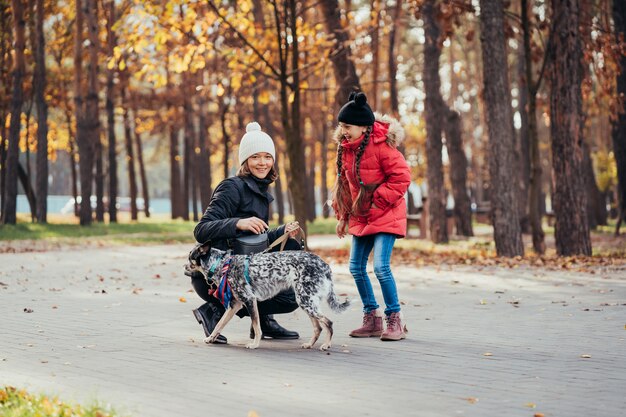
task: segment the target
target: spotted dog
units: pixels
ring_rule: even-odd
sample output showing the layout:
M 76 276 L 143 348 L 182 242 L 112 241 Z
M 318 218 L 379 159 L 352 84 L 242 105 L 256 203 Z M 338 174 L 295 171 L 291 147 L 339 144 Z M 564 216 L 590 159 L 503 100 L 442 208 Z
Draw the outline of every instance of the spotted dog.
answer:
M 320 312 L 321 300 L 325 297 L 332 310 L 339 313 L 347 309 L 350 303 L 348 299 L 341 303 L 334 291 L 331 269 L 322 259 L 313 253 L 301 251 L 288 251 L 265 253 L 260 253 L 253 255 L 232 255 L 230 251 L 224 251 L 204 245 L 198 245 L 189 253 L 189 261 L 185 266 L 187 272 L 197 271 L 202 273 L 209 284 L 219 286 L 224 266 L 228 263 L 228 271 L 226 277 L 232 293 L 232 298 L 226 311 L 211 334 L 204 341 L 212 344 L 226 325 L 244 305 L 250 314 L 255 337 L 246 347 L 254 350 L 260 345 L 261 333 L 257 302 L 272 298 L 282 291 L 290 288 L 294 289 L 298 305 L 307 313 L 313 325 L 314 333 L 309 342 L 302 344 L 302 348 L 309 349 L 315 344 L 321 333 L 322 329 L 326 329 L 327 337 L 319 349 L 324 350 L 330 349 L 333 332 L 332 322 Z

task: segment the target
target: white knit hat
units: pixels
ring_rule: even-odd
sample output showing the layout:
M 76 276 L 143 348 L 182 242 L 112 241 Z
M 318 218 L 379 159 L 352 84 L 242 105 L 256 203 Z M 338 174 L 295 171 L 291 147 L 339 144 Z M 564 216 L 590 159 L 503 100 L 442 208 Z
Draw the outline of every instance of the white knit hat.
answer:
M 260 125 L 256 122 L 247 123 L 246 130 L 246 134 L 243 135 L 239 147 L 239 162 L 241 166 L 250 156 L 257 153 L 264 152 L 271 154 L 274 160 L 275 158 L 275 147 L 272 138 L 266 133 L 262 131 Z

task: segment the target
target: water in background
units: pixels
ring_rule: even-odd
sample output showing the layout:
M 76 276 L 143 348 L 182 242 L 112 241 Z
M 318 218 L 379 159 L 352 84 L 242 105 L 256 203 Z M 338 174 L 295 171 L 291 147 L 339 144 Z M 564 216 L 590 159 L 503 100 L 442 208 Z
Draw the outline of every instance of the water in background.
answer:
M 61 211 L 73 198 L 72 196 L 62 195 L 52 195 L 47 198 L 48 209 L 48 213 L 61 213 Z M 167 213 L 171 213 L 171 203 L 169 199 L 165 198 L 156 198 L 150 200 L 150 212 L 156 214 Z M 18 195 L 17 200 L 17 207 L 16 211 L 19 213 L 30 213 L 30 209 L 26 195 Z

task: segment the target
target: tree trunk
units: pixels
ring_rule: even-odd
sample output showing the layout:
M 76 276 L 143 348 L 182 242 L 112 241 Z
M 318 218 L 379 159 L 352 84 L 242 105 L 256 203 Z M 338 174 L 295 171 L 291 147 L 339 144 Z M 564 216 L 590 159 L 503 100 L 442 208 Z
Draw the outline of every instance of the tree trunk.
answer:
M 483 63 L 484 96 L 486 107 L 486 116 L 490 150 L 490 170 L 492 219 L 496 249 L 498 256 L 514 257 L 524 255 L 524 250 L 520 227 L 516 187 L 512 187 L 516 177 L 513 171 L 514 161 L 514 138 L 507 60 L 504 31 L 504 7 L 501 0 L 480 0 L 481 39 Z
M 625 106 L 626 88 L 626 56 L 622 54 L 619 60 L 620 68 L 620 72 L 617 77 L 617 97 L 620 97 L 618 109 L 619 109 L 618 117 L 612 120 L 612 137 L 614 156 L 616 161 L 618 182 L 617 186 L 617 190 L 619 206 L 619 219 L 616 225 L 615 235 L 619 235 L 619 232 L 622 220 L 626 220 L 626 110 Z M 622 36 L 626 38 L 626 2 L 622 1 L 613 1 L 613 18 L 615 26 L 615 34 L 617 41 Z
M 455 205 L 454 206 L 454 212 L 457 234 L 463 236 L 473 236 L 471 209 L 471 202 L 467 190 L 467 159 L 463 148 L 461 119 L 459 113 L 452 110 L 448 110 L 445 124 L 446 138 L 446 143 L 450 160 L 450 177 Z
M 169 92 L 167 102 L 168 113 L 171 117 L 168 127 L 169 135 L 169 154 L 170 176 L 170 188 L 171 210 L 171 215 L 172 219 L 182 218 L 184 212 L 188 209 L 183 204 L 181 196 L 180 159 L 178 133 L 178 128 L 174 120 L 176 121 L 174 105 L 169 95 L 173 94 L 175 87 L 171 82 L 169 67 L 169 57 L 166 64 L 166 85 Z
M 278 215 L 278 223 L 283 225 L 285 217 L 285 206 L 283 189 L 280 170 L 278 169 L 279 165 L 279 157 L 278 154 L 275 163 L 279 176 L 274 184 L 276 203 Z M 270 114 L 269 106 L 264 106 L 263 110 L 264 128 L 268 134 L 272 137 L 276 137 L 276 135 Z
M 116 67 L 107 70 L 106 106 L 107 120 L 108 146 L 109 191 L 109 205 L 108 210 L 110 223 L 117 223 L 117 208 L 116 204 L 118 195 L 118 187 L 116 141 L 115 128 L 115 105 L 115 88 L 114 79 Z M 116 42 L 116 38 L 113 29 L 113 25 L 116 20 L 115 7 L 115 0 L 108 0 L 109 13 L 107 23 L 108 58 L 112 59 Z
M 44 4 L 43 0 L 37 0 L 36 5 L 36 18 L 35 31 L 36 35 L 35 56 L 34 94 L 38 120 L 37 139 L 37 156 L 36 163 L 37 169 L 36 184 L 37 206 L 36 215 L 38 223 L 47 223 L 47 217 L 48 175 L 48 124 L 47 119 L 48 115 L 47 104 L 45 98 L 46 81 L 45 52 L 45 41 L 43 27 L 44 17 Z
M 229 111 L 229 104 L 225 101 L 223 101 L 223 106 L 220 118 L 222 134 L 223 148 L 223 163 L 224 173 L 223 171 L 224 178 L 229 178 L 229 165 L 230 143 L 230 137 L 227 131 L 226 124 L 226 118 Z
M 435 0 L 426 0 L 422 7 L 422 15 L 425 35 L 423 80 L 425 88 L 425 99 L 426 141 L 428 200 L 430 219 L 429 218 L 431 240 L 435 243 L 447 243 L 449 239 L 448 235 L 446 214 L 445 210 L 446 200 L 442 159 L 442 128 L 443 122 L 442 118 L 443 102 L 440 91 L 439 60 L 441 53 L 441 47 L 439 42 L 440 30 L 436 20 Z
M 337 0 L 321 0 L 320 3 L 327 31 L 335 40 L 335 44 L 333 49 L 330 53 L 330 59 L 333 65 L 336 83 L 338 87 L 335 97 L 335 108 L 332 110 L 334 115 L 347 100 L 350 92 L 360 90 L 360 82 L 353 62 L 351 57 L 350 44 L 348 33 L 344 28 L 341 23 L 339 4 Z
M 591 151 L 589 145 L 583 142 L 583 155 L 582 168 L 584 173 L 585 191 L 587 195 L 587 208 L 589 228 L 592 230 L 596 229 L 598 225 L 607 225 L 607 214 L 605 196 L 599 189 L 597 185 L 591 157 Z
M 25 74 L 25 59 L 24 55 L 25 45 L 25 29 L 24 10 L 22 1 L 18 0 L 11 1 L 13 15 L 14 35 L 14 55 L 13 80 L 13 88 L 11 102 L 11 118 L 9 131 L 7 157 L 6 160 L 6 200 L 4 201 L 3 216 L 3 224 L 16 224 L 17 182 L 20 132 L 21 124 L 21 111 L 24 98 L 23 85 L 23 81 Z
M 28 201 L 31 213 L 35 212 L 37 204 L 37 199 L 35 193 L 35 191 L 32 186 L 27 172 L 22 165 L 18 161 L 18 177 Z
M 184 138 L 183 186 L 183 200 L 188 207 L 190 200 L 192 203 L 193 219 L 197 221 L 197 202 L 191 199 L 190 193 L 192 190 L 195 163 L 194 140 L 195 135 L 193 123 L 193 109 L 191 101 L 193 94 L 193 89 L 191 86 L 191 75 L 188 71 L 182 74 L 183 93 L 185 93 L 183 99 Z M 189 220 L 189 209 L 183 215 L 183 220 Z
M 6 198 L 6 165 L 8 134 L 8 130 L 6 126 L 6 120 L 9 110 L 9 99 L 11 96 L 10 86 L 11 82 L 11 74 L 12 58 L 10 53 L 13 43 L 11 10 L 9 2 L 3 1 L 0 10 L 0 33 L 4 34 L 0 38 L 0 98 L 0 132 L 0 223 L 2 223 L 4 206 Z
M 526 75 L 525 48 L 519 48 L 516 55 L 517 61 L 517 75 L 518 95 L 519 99 L 517 109 L 520 116 L 521 125 L 519 130 L 518 139 L 519 170 L 520 174 L 518 178 L 518 203 L 521 230 L 523 234 L 531 233 L 531 229 L 529 215 L 529 208 L 530 162 L 530 144 L 528 130 L 528 99 L 529 93 L 528 84 L 526 80 Z
M 530 41 L 530 24 L 528 14 L 528 7 L 527 0 L 522 0 L 522 16 L 525 84 L 524 86 L 527 93 L 527 112 L 524 107 L 523 112 L 526 116 L 527 126 L 526 132 L 528 136 L 527 140 L 529 149 L 529 166 L 530 170 L 529 185 L 528 210 L 529 220 L 532 234 L 533 250 L 538 254 L 544 254 L 546 249 L 545 240 L 545 235 L 542 226 L 542 217 L 543 209 L 541 184 L 542 186 L 542 170 L 539 149 L 539 144 L 536 113 L 536 96 L 543 74 L 543 67 L 540 74 L 539 79 L 536 83 L 533 78 L 533 72 Z
M 400 30 L 401 20 L 400 20 L 402 9 L 402 0 L 396 0 L 396 4 L 394 8 L 393 21 L 389 37 L 389 53 L 388 58 L 389 80 L 389 86 L 391 109 L 391 113 L 395 118 L 399 118 L 399 105 L 397 83 L 396 74 L 397 76 L 397 66 L 395 49 L 396 47 L 396 35 Z
M 371 43 L 372 61 L 371 65 L 372 71 L 372 86 L 370 89 L 370 98 L 372 104 L 372 108 L 377 109 L 379 108 L 378 83 L 380 64 L 380 49 L 379 45 L 380 35 L 380 20 L 381 14 L 380 7 L 381 9 L 380 0 L 372 0 L 371 5 L 371 14 L 373 18 L 373 26 L 371 30 Z M 324 218 L 328 217 L 329 210 L 325 204 Z M 323 162 L 327 158 L 322 158 Z
M 290 117 L 288 117 L 287 78 L 286 64 L 287 56 L 283 59 L 285 71 L 281 71 L 281 100 L 283 120 L 288 122 L 284 124 L 287 149 L 290 167 L 290 174 L 288 180 L 289 188 L 293 198 L 295 219 L 299 222 L 306 235 L 307 228 L 306 219 L 307 207 L 306 194 L 306 170 L 294 168 L 299 167 L 305 167 L 304 146 L 302 132 L 300 108 L 301 96 L 300 91 L 299 48 L 297 26 L 296 0 L 288 0 L 289 16 L 285 16 L 286 21 L 285 28 L 289 26 L 291 37 L 291 64 L 290 73 L 292 74 L 293 98 Z
M 583 77 L 582 58 L 582 47 L 579 31 L 580 5 L 578 0 L 554 0 L 552 4 L 552 14 L 556 19 L 554 25 L 553 44 L 551 50 L 551 83 L 550 105 L 551 119 L 550 128 L 552 143 L 552 161 L 555 183 L 553 198 L 553 206 L 556 219 L 555 226 L 556 254 L 566 256 L 579 254 L 591 255 L 591 244 L 587 213 L 587 199 L 583 168 L 583 123 L 581 86 Z
M 129 114 L 129 107 L 130 103 L 127 98 L 128 78 L 128 74 L 125 72 L 120 76 L 124 79 L 121 81 L 122 85 L 120 91 L 123 109 L 123 120 L 125 144 L 128 176 L 129 176 L 129 191 L 131 216 L 131 220 L 138 220 L 138 215 L 137 198 L 138 194 L 137 183 L 135 168 L 135 158 L 131 130 L 131 122 Z
M 143 149 L 141 136 L 137 128 L 138 116 L 138 112 L 136 106 L 133 110 L 134 122 L 134 137 L 136 146 L 137 156 L 137 160 L 139 167 L 140 175 L 140 179 L 142 187 L 142 195 L 144 202 L 144 213 L 147 219 L 150 217 L 150 203 L 148 183 L 143 156 Z
M 199 180 L 200 198 L 203 211 L 208 206 L 212 192 L 212 173 L 210 161 L 211 148 L 208 135 L 208 129 L 210 124 L 207 120 L 207 104 L 205 94 L 206 94 L 203 90 L 198 98 L 198 108 L 199 106 L 198 114 L 199 128 L 198 137 L 200 150 L 198 168 L 200 177 Z

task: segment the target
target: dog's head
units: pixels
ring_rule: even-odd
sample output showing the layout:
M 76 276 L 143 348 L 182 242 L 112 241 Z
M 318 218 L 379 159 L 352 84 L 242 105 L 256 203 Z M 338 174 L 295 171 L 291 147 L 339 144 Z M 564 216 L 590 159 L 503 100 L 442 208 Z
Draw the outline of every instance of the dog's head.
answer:
M 185 275 L 191 276 L 194 273 L 201 273 L 205 279 L 212 279 L 215 274 L 214 274 L 217 267 L 225 256 L 226 252 L 211 247 L 207 242 L 203 244 L 196 244 L 193 249 L 189 252 L 188 261 L 184 266 Z

